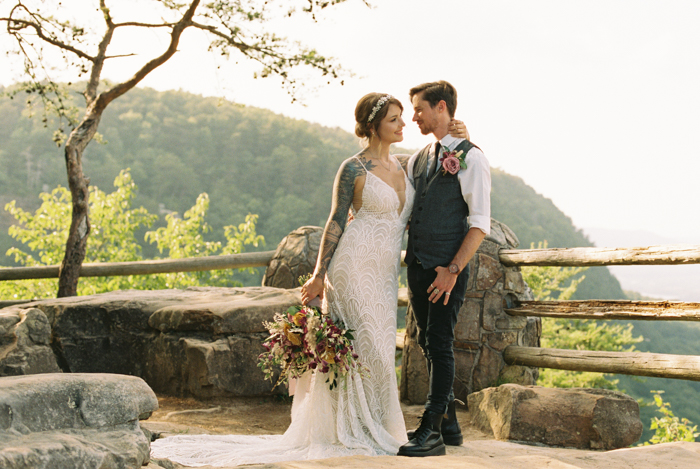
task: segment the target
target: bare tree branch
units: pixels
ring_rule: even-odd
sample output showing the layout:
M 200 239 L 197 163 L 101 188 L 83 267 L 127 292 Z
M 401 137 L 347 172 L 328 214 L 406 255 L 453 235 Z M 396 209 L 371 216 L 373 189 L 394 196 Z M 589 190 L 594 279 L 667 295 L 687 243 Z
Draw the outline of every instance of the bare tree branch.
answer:
M 95 58 L 83 51 L 63 42 L 51 37 L 45 33 L 44 29 L 40 23 L 14 18 L 13 15 L 17 10 L 22 9 L 32 17 L 36 16 L 30 12 L 23 4 L 19 3 L 13 7 L 8 18 L 0 18 L 0 21 L 7 21 L 7 29 L 8 33 L 16 37 L 19 35 L 19 32 L 26 28 L 34 29 L 38 37 L 44 41 L 61 49 L 72 52 L 81 58 L 94 62 Z
M 174 55 L 176 51 L 182 34 L 185 29 L 192 25 L 192 19 L 200 2 L 199 0 L 193 0 L 181 19 L 173 26 L 171 34 L 171 41 L 166 51 L 160 56 L 153 59 L 144 65 L 141 69 L 136 72 L 132 78 L 124 82 L 101 94 L 98 98 L 96 104 L 96 109 L 101 111 L 105 107 L 113 100 L 120 96 L 135 86 L 152 71 L 164 63 Z M 105 0 L 100 0 L 102 4 Z
M 95 99 L 106 56 L 106 51 L 112 39 L 115 28 L 108 8 L 107 8 L 104 0 L 100 0 L 100 7 L 107 27 L 104 35 L 98 46 L 98 53 L 95 59 L 89 80 L 84 94 L 88 104 L 91 104 Z
M 162 27 L 168 28 L 173 27 L 176 23 L 157 23 L 159 24 L 152 23 L 130 22 L 125 22 L 121 23 L 115 23 L 114 26 L 118 28 L 119 27 L 132 27 L 155 28 L 164 28 Z

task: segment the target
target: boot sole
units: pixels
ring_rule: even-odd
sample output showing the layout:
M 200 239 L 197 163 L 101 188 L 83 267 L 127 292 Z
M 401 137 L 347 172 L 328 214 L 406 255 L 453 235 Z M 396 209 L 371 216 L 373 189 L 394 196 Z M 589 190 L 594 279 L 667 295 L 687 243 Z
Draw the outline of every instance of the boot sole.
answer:
M 427 451 L 417 452 L 403 452 L 399 448 L 398 456 L 416 457 L 420 457 L 437 456 L 446 455 L 446 449 L 445 444 L 438 446 Z
M 454 446 L 463 446 L 463 436 L 460 432 L 460 434 L 451 435 L 447 435 L 443 434 L 443 440 L 445 445 Z M 407 435 L 409 440 L 413 437 L 413 432 L 409 432 Z
M 454 435 L 443 435 L 443 440 L 445 444 L 445 445 L 456 446 L 462 446 L 463 442 L 463 435 L 461 434 L 458 434 Z

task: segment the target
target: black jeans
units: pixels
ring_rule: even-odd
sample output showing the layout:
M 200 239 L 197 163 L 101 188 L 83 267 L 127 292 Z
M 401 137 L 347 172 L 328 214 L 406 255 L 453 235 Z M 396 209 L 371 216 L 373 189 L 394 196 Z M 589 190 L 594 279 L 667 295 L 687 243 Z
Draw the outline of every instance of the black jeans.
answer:
M 418 342 L 422 349 L 427 361 L 430 382 L 429 391 L 425 408 L 430 411 L 437 413 L 445 413 L 449 403 L 454 397 L 452 388 L 455 374 L 455 365 L 453 348 L 454 332 L 458 314 L 464 300 L 469 272 L 466 268 L 460 273 L 452 290 L 448 304 L 444 305 L 444 296 L 436 303 L 430 302 L 427 290 L 438 274 L 434 269 L 425 269 L 415 259 L 407 269 L 409 296 L 418 331 Z

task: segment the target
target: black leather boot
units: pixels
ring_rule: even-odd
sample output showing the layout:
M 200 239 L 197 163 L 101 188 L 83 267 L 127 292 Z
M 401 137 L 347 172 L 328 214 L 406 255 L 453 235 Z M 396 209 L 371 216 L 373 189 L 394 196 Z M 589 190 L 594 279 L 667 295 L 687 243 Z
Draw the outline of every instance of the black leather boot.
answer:
M 398 455 L 403 456 L 420 457 L 429 456 L 446 455 L 446 450 L 440 430 L 443 417 L 443 414 L 436 413 L 426 410 L 421 418 L 420 425 L 415 431 L 412 438 L 405 444 L 399 448 Z
M 460 426 L 456 417 L 456 403 L 454 399 L 449 403 L 446 415 L 443 419 L 441 425 L 441 432 L 445 445 L 460 446 L 463 444 L 463 437 Z
M 463 444 L 463 436 L 458 422 L 456 416 L 456 400 L 451 400 L 448 406 L 447 412 L 444 417 L 441 424 L 441 432 L 445 445 L 460 446 Z M 416 430 L 407 431 L 407 436 L 409 440 L 413 438 Z

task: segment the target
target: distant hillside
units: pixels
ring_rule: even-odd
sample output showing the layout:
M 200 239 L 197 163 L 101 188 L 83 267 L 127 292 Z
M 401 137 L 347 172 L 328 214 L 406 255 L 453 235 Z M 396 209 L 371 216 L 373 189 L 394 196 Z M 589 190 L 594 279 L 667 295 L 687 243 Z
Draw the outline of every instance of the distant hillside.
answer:
M 624 290 L 632 290 L 651 297 L 690 302 L 700 302 L 700 291 L 697 287 L 700 276 L 700 264 L 690 264 L 688 265 L 651 265 L 629 266 L 613 266 L 608 269 L 620 280 Z M 698 240 L 679 238 L 663 237 L 647 231 L 615 230 L 595 228 L 584 228 L 591 240 L 601 247 L 625 247 L 684 244 L 698 244 Z
M 518 235 L 520 242 L 520 248 L 528 248 L 546 240 L 549 247 L 582 247 L 593 246 L 592 242 L 586 237 L 582 231 L 574 226 L 570 218 L 558 209 L 551 200 L 540 195 L 520 178 L 509 174 L 499 169 L 492 168 L 492 216 L 508 225 Z M 606 267 L 592 267 L 584 272 L 586 279 L 581 283 L 572 299 L 626 299 L 616 278 L 610 274 Z
M 347 132 L 277 115 L 267 110 L 238 105 L 215 98 L 208 98 L 177 91 L 159 92 L 149 89 L 135 89 L 112 103 L 105 112 L 99 130 L 107 144 L 92 142 L 85 152 L 84 169 L 92 184 L 108 192 L 115 177 L 121 169 L 129 167 L 139 188 L 137 204 L 145 206 L 151 213 L 173 210 L 181 213 L 192 205 L 200 192 L 207 192 L 211 200 L 209 222 L 216 229 L 212 236 L 221 237 L 223 225 L 241 222 L 247 213 L 259 214 L 258 232 L 265 236 L 270 250 L 290 231 L 302 225 L 324 225 L 329 212 L 332 182 L 340 162 L 360 150 L 357 138 Z M 0 163 L 5 170 L 0 176 L 0 201 L 17 199 L 21 207 L 35 208 L 38 193 L 67 183 L 62 153 L 51 141 L 51 126 L 44 128 L 39 119 L 27 119 L 24 101 L 0 99 Z M 553 203 L 536 192 L 519 178 L 493 168 L 493 217 L 505 223 L 515 231 L 524 247 L 545 240 L 553 247 L 591 246 L 590 242 Z M 625 298 L 618 282 L 605 268 L 589 269 L 577 297 Z M 4 213 L 0 218 L 0 249 L 3 254 L 9 245 L 7 226 L 12 220 Z M 146 246 L 143 253 L 153 255 L 153 248 Z M 0 264 L 12 264 L 6 257 Z

